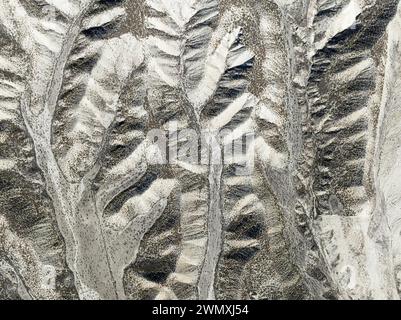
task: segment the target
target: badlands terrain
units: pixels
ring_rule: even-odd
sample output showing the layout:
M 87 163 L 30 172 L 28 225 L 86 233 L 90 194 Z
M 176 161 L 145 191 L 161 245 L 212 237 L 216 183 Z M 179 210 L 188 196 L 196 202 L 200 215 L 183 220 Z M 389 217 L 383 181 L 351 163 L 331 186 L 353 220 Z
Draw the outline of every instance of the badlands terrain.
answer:
M 401 288 L 401 3 L 397 0 L 0 0 L 0 299 L 321 299 L 400 299 Z

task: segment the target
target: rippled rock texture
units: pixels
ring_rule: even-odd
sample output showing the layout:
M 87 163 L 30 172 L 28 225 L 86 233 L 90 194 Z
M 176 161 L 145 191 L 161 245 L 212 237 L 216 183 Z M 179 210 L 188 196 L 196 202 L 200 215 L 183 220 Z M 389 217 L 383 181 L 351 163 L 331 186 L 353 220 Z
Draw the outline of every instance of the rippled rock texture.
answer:
M 394 0 L 23 0 L 0 0 L 0 299 L 400 299 L 401 284 L 401 6 Z

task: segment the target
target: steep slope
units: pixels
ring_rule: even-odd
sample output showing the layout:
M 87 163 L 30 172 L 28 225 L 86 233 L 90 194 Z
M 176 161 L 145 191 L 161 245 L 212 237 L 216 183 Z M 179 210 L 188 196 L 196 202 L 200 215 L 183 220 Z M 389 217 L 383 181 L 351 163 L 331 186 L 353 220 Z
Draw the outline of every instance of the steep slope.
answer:
M 398 0 L 57 0 L 0 0 L 0 299 L 390 299 L 399 299 L 401 258 L 399 242 L 399 174 L 400 5 Z

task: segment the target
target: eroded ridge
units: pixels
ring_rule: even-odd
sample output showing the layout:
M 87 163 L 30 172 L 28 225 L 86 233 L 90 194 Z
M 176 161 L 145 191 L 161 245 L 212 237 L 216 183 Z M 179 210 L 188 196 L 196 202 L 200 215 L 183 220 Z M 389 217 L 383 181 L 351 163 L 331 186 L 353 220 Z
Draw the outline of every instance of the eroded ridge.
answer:
M 399 159 L 399 51 L 400 6 L 397 0 L 230 1 L 220 0 L 0 0 L 0 299 L 398 299 L 400 290 L 399 203 L 398 163 Z

